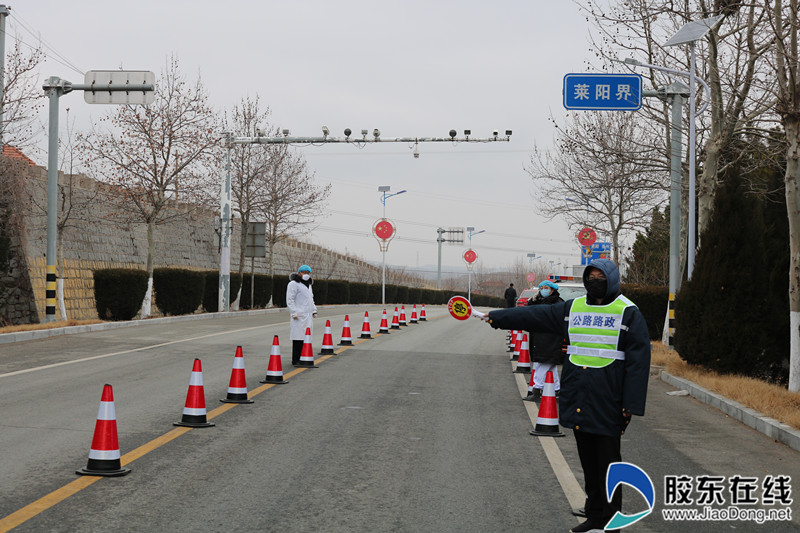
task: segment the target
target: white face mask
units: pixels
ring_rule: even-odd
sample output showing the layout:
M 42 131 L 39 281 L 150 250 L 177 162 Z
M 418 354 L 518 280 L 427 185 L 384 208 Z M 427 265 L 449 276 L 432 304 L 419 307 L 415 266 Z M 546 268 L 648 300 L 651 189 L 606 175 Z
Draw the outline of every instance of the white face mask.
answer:
M 304 274 L 301 276 L 302 280 L 307 281 L 310 279 L 310 275 L 308 274 Z

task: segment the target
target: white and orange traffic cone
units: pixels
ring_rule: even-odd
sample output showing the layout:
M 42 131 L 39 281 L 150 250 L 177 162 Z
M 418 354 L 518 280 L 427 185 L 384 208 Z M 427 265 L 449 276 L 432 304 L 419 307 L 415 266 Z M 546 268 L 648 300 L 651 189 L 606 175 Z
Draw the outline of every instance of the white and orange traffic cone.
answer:
M 394 313 L 391 325 L 391 329 L 400 329 L 399 316 L 397 307 L 395 307 Z
M 419 319 L 419 321 L 427 321 L 425 308 L 425 304 L 422 304 Z
M 527 396 L 522 401 L 536 401 L 539 399 L 535 393 L 534 386 L 534 381 L 535 369 L 531 371 L 531 377 L 529 383 L 527 392 Z
M 90 475 L 111 477 L 116 476 L 123 476 L 131 472 L 130 468 L 121 468 L 121 456 L 119 446 L 112 385 L 104 384 L 93 437 L 89 453 L 87 466 L 75 471 L 80 475 Z
M 265 379 L 260 381 L 260 383 L 264 383 L 285 384 L 289 382 L 284 379 L 281 358 L 279 341 L 279 337 L 275 334 L 273 341 L 271 352 Z
M 547 371 L 546 377 L 535 429 L 528 432 L 535 436 L 542 436 L 561 437 L 566 436 L 559 430 L 559 424 L 556 398 L 554 380 L 552 371 Z
M 211 427 L 216 424 L 207 421 L 207 416 L 204 391 L 202 371 L 201 363 L 200 359 L 195 359 L 193 365 L 189 386 L 181 421 L 172 424 L 177 426 L 196 427 Z
M 331 328 L 330 320 L 327 320 L 324 331 L 321 349 L 320 355 L 333 354 L 334 352 L 333 342 Z
M 254 400 L 248 398 L 243 353 L 241 346 L 237 346 L 234 359 L 232 371 L 226 398 L 219 400 L 224 403 L 254 403 Z
M 314 359 L 311 335 L 311 331 L 310 328 L 306 328 L 304 343 L 302 349 L 299 360 L 299 367 L 318 368 L 314 363 Z
M 352 340 L 349 319 L 349 315 L 345 315 L 345 318 L 341 338 L 339 345 L 352 345 Z
M 514 347 L 516 336 L 516 330 L 511 330 L 509 334 L 508 343 L 508 352 L 512 352 L 514 351 Z
M 412 310 L 412 312 L 410 318 L 410 324 L 417 324 L 418 320 L 416 308 L 416 304 L 414 304 Z
M 382 315 L 382 317 L 379 328 L 379 333 L 382 334 L 389 334 L 389 328 L 386 311 L 384 308 Z
M 527 334 L 523 334 L 523 337 L 520 348 L 520 352 L 514 373 L 526 373 L 531 372 L 531 365 L 529 349 L 528 340 Z
M 368 312 L 365 313 L 362 325 L 362 329 L 360 338 L 365 339 L 372 339 L 371 334 L 369 318 Z
M 401 308 L 399 318 L 399 323 L 401 327 L 403 327 L 407 326 L 407 322 L 406 317 L 405 310 L 404 306 L 401 306 Z
M 512 359 L 517 361 L 520 353 L 523 334 L 522 330 L 518 330 L 516 333 L 514 348 Z

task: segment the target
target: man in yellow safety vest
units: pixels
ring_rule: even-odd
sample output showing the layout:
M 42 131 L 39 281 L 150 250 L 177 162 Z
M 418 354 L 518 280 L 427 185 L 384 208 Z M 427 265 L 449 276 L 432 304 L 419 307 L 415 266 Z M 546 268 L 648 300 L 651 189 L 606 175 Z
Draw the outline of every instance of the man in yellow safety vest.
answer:
M 621 493 L 618 488 L 608 502 L 605 493 L 605 479 L 609 464 L 621 461 L 620 440 L 633 415 L 644 416 L 649 373 L 651 347 L 648 330 L 644 317 L 635 304 L 620 293 L 620 275 L 616 264 L 606 258 L 592 261 L 584 270 L 583 281 L 588 295 L 547 306 L 528 306 L 489 312 L 484 319 L 494 328 L 528 330 L 534 332 L 562 334 L 568 341 L 567 356 L 561 373 L 561 392 L 558 400 L 561 426 L 573 429 L 584 474 L 586 495 L 586 521 L 570 530 L 575 533 L 601 530 L 621 508 Z

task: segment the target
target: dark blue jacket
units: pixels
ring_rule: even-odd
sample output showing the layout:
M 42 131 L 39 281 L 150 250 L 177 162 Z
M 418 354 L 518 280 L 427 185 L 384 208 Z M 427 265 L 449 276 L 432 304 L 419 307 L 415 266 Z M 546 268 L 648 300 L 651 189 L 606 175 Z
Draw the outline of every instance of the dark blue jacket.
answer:
M 629 329 L 620 331 L 619 349 L 625 353 L 625 360 L 615 360 L 608 366 L 601 368 L 587 368 L 574 365 L 566 357 L 561 375 L 561 388 L 558 402 L 560 423 L 564 427 L 599 435 L 615 436 L 624 433 L 626 426 L 623 409 L 635 415 L 644 415 L 649 374 L 651 348 L 648 329 L 642 313 L 635 307 L 629 307 L 624 311 L 622 323 Z M 544 332 L 562 335 L 569 341 L 568 328 L 568 319 L 573 299 L 562 303 L 520 307 L 489 312 L 491 327 L 503 329 L 523 329 L 535 332 Z M 600 259 L 591 262 L 584 272 L 584 280 L 590 267 L 599 268 L 607 275 L 607 289 L 603 304 L 610 303 L 619 295 L 619 272 L 615 264 L 609 260 Z

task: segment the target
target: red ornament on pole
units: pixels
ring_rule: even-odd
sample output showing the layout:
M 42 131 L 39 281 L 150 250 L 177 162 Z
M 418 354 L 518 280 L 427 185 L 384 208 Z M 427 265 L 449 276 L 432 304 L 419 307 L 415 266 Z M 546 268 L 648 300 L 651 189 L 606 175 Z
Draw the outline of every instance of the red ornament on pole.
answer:
M 378 240 L 381 250 L 382 251 L 387 251 L 389 242 L 396 234 L 396 229 L 394 225 L 389 219 L 381 218 L 373 224 L 372 232 L 374 237 Z
M 578 241 L 581 245 L 589 247 L 596 242 L 597 236 L 595 231 L 592 228 L 586 227 L 578 231 L 577 235 Z

